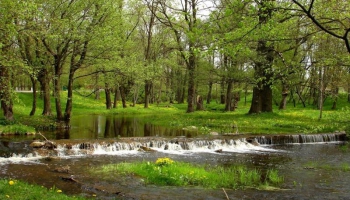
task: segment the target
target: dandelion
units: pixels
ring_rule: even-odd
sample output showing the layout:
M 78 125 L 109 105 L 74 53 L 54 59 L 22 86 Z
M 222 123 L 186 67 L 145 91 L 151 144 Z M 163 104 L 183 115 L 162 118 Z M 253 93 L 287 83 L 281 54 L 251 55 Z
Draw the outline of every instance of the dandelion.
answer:
M 55 192 L 59 193 L 62 193 L 62 190 L 58 190 Z
M 163 158 L 158 158 L 156 161 L 156 165 L 161 166 L 169 165 L 174 163 L 174 161 L 169 158 L 165 157 Z
M 9 185 L 14 185 L 14 181 L 10 180 L 9 183 Z

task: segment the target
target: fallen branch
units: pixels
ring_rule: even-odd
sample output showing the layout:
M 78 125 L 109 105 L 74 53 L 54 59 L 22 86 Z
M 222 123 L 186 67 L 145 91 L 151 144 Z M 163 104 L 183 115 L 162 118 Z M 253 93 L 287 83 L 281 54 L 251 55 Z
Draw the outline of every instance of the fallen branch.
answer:
M 227 200 L 230 200 L 224 188 L 222 188 L 222 189 L 226 196 Z
M 39 132 L 37 133 L 42 136 L 46 141 L 49 141 L 44 135 Z

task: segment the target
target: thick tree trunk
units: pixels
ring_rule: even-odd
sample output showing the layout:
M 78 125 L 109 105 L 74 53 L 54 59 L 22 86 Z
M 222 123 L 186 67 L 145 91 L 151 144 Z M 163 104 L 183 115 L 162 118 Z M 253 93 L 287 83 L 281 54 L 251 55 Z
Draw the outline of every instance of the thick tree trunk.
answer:
M 272 112 L 272 104 L 273 100 L 271 87 L 272 69 L 271 69 L 274 58 L 274 47 L 268 44 L 263 38 L 258 41 L 258 45 L 256 50 L 258 57 L 255 63 L 255 80 L 259 80 L 253 90 L 253 98 L 251 106 L 249 113 Z M 267 4 L 268 4 L 270 0 L 266 0 L 259 2 L 261 3 L 259 13 L 259 22 L 262 24 L 266 24 L 269 19 L 270 19 L 272 10 Z
M 264 112 L 272 112 L 273 110 L 272 106 L 273 104 L 273 95 L 272 90 L 270 86 L 270 84 L 265 83 L 264 87 L 263 85 L 262 96 L 262 107 L 261 111 Z
M 261 89 L 260 91 L 259 86 L 254 86 L 253 90 L 253 94 L 250 110 L 249 109 L 249 114 L 254 114 L 252 113 L 256 114 L 261 112 L 261 95 L 260 97 L 261 93 Z
M 48 72 L 47 69 L 41 69 L 38 76 L 38 80 L 40 84 L 41 88 L 41 93 L 43 100 L 43 110 L 42 115 L 47 116 L 51 116 L 52 114 L 51 108 L 50 93 L 50 80 L 48 76 Z
M 1 107 L 3 111 L 3 115 L 5 119 L 5 120 L 9 121 L 13 121 L 14 120 L 13 105 L 11 100 L 10 102 L 3 100 L 1 100 Z
M 4 115 L 5 120 L 12 121 L 14 120 L 13 115 L 13 106 L 12 99 L 10 95 L 11 86 L 10 79 L 10 75 L 7 67 L 0 64 L 0 94 L 1 108 L 3 112 L 3 117 Z
M 196 59 L 194 55 L 194 51 L 193 53 L 191 49 L 188 63 L 187 67 L 188 69 L 188 87 L 187 104 L 188 104 L 186 113 L 187 112 L 188 113 L 194 112 L 195 93 L 195 73 L 196 63 Z M 190 45 L 190 50 L 191 48 L 194 45 Z

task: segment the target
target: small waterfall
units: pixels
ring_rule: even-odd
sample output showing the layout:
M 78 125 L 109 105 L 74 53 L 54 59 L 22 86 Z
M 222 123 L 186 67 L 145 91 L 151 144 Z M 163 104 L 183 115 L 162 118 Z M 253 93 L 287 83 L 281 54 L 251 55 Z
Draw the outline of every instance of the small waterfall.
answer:
M 346 137 L 345 133 L 332 133 L 328 134 L 309 134 L 289 135 L 281 135 L 261 136 L 253 137 L 259 144 L 264 145 L 276 145 L 291 144 L 312 143 L 323 143 L 334 142 L 345 141 Z
M 159 138 L 125 138 L 116 140 L 102 141 L 89 141 L 81 142 L 67 141 L 57 141 L 57 148 L 52 149 L 38 148 L 31 148 L 28 142 L 12 144 L 8 143 L 0 144 L 0 164 L 10 160 L 13 162 L 34 161 L 42 158 L 55 157 L 69 157 L 76 156 L 99 155 L 103 154 L 108 155 L 137 154 L 144 152 L 159 152 L 173 154 L 211 153 L 234 152 L 239 153 L 276 152 L 267 145 L 299 144 L 302 143 L 324 143 L 341 141 L 345 141 L 346 137 L 345 133 L 335 133 L 333 134 L 301 135 L 282 135 L 254 136 L 246 138 L 218 138 L 214 139 L 184 138 L 175 138 L 171 139 Z

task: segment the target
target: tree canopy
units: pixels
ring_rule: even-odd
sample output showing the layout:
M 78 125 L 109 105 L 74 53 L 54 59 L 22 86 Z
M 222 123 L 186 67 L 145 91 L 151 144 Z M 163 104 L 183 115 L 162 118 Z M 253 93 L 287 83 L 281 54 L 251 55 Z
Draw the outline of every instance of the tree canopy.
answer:
M 98 99 L 101 90 L 105 92 L 106 108 L 111 109 L 118 106 L 117 102 L 121 100 L 123 108 L 140 102 L 147 108 L 151 104 L 163 102 L 180 103 L 187 102 L 186 113 L 205 109 L 203 98 L 209 104 L 213 99 L 225 105 L 225 111 L 234 111 L 242 95 L 253 94 L 249 113 L 273 112 L 273 105 L 277 104 L 279 109 L 286 109 L 287 99 L 296 103 L 296 98 L 304 105 L 310 103 L 322 110 L 323 99 L 329 96 L 334 100 L 334 108 L 340 90 L 350 93 L 350 56 L 350 20 L 350 1 L 313 1 L 296 0 L 288 1 L 264 0 L 147 0 L 140 1 L 108 0 L 67 0 L 53 1 L 32 0 L 23 2 L 1 0 L 0 5 L 0 92 L 1 106 L 6 120 L 13 120 L 13 102 L 16 90 L 33 88 L 33 101 L 31 115 L 35 114 L 37 90 L 44 102 L 42 115 L 55 115 L 58 121 L 70 121 L 74 90 L 84 95 L 94 94 Z M 50 93 L 54 94 L 55 113 L 51 109 Z M 65 105 L 61 103 L 63 89 L 67 91 Z

